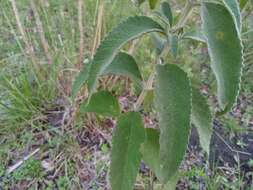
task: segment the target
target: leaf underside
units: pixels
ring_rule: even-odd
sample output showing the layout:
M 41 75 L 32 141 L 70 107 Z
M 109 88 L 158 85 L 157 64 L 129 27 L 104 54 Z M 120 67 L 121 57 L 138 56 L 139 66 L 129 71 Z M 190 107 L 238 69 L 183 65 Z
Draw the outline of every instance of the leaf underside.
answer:
M 117 117 L 120 113 L 120 107 L 118 101 L 110 92 L 106 91 L 100 91 L 98 92 L 93 94 L 90 99 L 88 103 L 84 102 L 80 107 L 80 112 L 84 113 L 87 112 L 91 112 L 99 114 L 105 116 L 113 117 Z
M 218 91 L 218 101 L 221 108 L 223 112 L 229 111 L 233 105 L 235 101 L 239 91 L 240 85 L 241 72 L 243 63 L 242 45 L 241 40 L 239 36 L 237 28 L 232 15 L 230 13 L 225 7 L 219 4 L 211 3 L 202 3 L 201 8 L 201 14 L 203 25 L 203 32 L 207 39 L 208 48 L 211 59 L 211 66 L 214 73 L 217 81 Z
M 204 97 L 203 96 L 197 89 L 193 88 L 192 89 L 192 109 L 191 118 L 192 122 L 197 129 L 199 135 L 200 141 L 200 143 L 203 149 L 209 154 L 209 148 L 212 132 L 212 117 L 211 112 L 207 103 Z
M 175 174 L 180 164 L 184 157 L 187 146 L 190 128 L 191 99 L 191 92 L 190 83 L 186 73 L 181 70 L 178 66 L 169 64 L 164 65 L 157 65 L 157 77 L 155 85 L 155 106 L 159 116 L 160 136 L 159 143 L 160 141 L 160 163 L 162 178 L 162 182 L 165 183 Z
M 145 33 L 152 32 L 163 32 L 163 28 L 156 22 L 149 17 L 141 16 L 134 16 L 136 17 L 131 17 L 117 26 L 102 42 L 97 51 L 92 62 L 92 65 L 88 81 L 88 85 L 89 93 L 92 94 L 95 89 L 97 79 L 99 75 L 101 75 L 113 60 L 116 55 L 117 55 L 118 51 L 125 43 L 138 37 Z
M 135 182 L 141 160 L 141 155 L 139 151 L 141 143 L 143 143 L 145 139 L 145 131 L 143 127 L 141 116 L 139 113 L 133 112 L 129 112 L 121 115 L 118 120 L 117 126 L 114 133 L 112 141 L 111 165 L 110 170 L 110 181 L 112 190 L 132 190 Z

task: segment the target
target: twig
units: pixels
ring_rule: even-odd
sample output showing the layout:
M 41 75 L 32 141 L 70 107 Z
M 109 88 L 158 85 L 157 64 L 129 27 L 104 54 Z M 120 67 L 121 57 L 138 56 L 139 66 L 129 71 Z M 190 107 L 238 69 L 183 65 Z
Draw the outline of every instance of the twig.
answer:
M 18 168 L 27 160 L 31 157 L 33 156 L 40 151 L 40 148 L 35 149 L 32 153 L 31 153 L 25 157 L 21 160 L 19 161 L 15 164 L 11 166 L 7 169 L 6 173 L 9 174 L 16 170 Z
M 44 51 L 44 52 L 49 64 L 52 64 L 52 57 L 50 53 L 49 52 L 49 46 L 47 41 L 45 37 L 45 33 L 44 32 L 42 23 L 40 19 L 40 17 L 35 4 L 33 0 L 30 0 L 30 2 L 31 8 L 34 14 L 36 25 L 40 38 L 41 44 Z
M 247 152 L 239 151 L 234 149 L 225 141 L 221 135 L 220 135 L 215 131 L 214 130 L 215 135 L 228 147 L 230 151 L 239 154 L 237 153 L 246 155 L 251 156 L 253 155 Z

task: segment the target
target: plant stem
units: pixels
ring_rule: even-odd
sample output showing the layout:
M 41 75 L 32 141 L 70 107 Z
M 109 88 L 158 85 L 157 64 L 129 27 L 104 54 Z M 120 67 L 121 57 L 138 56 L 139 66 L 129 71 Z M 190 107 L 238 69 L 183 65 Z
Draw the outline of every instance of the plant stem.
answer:
M 137 111 L 138 111 L 140 107 L 144 100 L 148 90 L 152 90 L 153 83 L 155 76 L 155 70 L 153 70 L 150 75 L 147 81 L 143 86 L 144 86 L 142 91 L 133 107 L 134 110 Z M 168 44 L 166 44 L 160 55 L 158 55 L 155 62 L 157 63 L 155 64 L 159 64 L 161 63 L 161 59 L 169 52 L 169 48 Z

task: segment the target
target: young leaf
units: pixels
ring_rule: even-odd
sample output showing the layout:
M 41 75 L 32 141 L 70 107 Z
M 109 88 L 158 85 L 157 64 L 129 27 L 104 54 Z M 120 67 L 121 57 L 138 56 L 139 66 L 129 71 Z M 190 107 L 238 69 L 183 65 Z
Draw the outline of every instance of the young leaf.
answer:
M 233 17 L 234 19 L 234 23 L 235 21 L 239 34 L 241 31 L 241 19 L 240 8 L 239 4 L 237 0 L 223 0 L 223 2 L 227 8 L 230 12 L 230 13 Z
M 184 157 L 187 146 L 190 128 L 191 99 L 191 89 L 189 80 L 186 73 L 181 70 L 178 66 L 170 64 L 164 65 L 157 65 L 157 77 L 155 85 L 155 106 L 157 110 L 159 116 L 160 136 L 159 143 L 160 141 L 160 164 L 162 176 L 162 180 L 165 184 L 176 172 L 180 164 Z
M 112 143 L 113 144 L 111 157 L 110 180 L 112 190 L 132 190 L 133 188 L 138 171 L 141 159 L 141 155 L 139 151 L 141 144 L 145 139 L 145 131 L 143 127 L 142 119 L 140 114 L 136 112 L 123 113 L 119 118 L 117 126 L 115 132 L 113 136 Z
M 205 151 L 209 154 L 209 149 L 212 132 L 212 117 L 211 112 L 207 103 L 205 99 L 197 89 L 193 88 L 192 89 L 192 114 L 191 116 L 192 122 L 196 127 L 199 134 L 200 142 L 201 145 Z
M 93 60 L 88 81 L 88 87 L 90 94 L 92 94 L 96 85 L 97 77 L 103 73 L 104 71 L 109 65 L 117 54 L 118 51 L 125 43 L 138 37 L 145 33 L 158 31 L 156 32 L 163 32 L 163 28 L 156 22 L 150 18 L 149 17 L 141 16 L 135 16 L 137 17 L 132 17 L 128 19 L 124 22 L 118 25 L 105 39 L 101 44 L 99 48 L 98 48 Z
M 167 20 L 170 25 L 171 28 L 173 24 L 173 16 L 171 8 L 169 3 L 164 1 L 164 2 L 161 3 L 161 12 L 163 17 Z
M 128 76 L 128 77 L 133 78 L 131 79 L 139 84 L 143 83 L 142 82 L 142 77 L 140 71 L 136 62 L 134 58 L 130 55 L 126 53 L 121 52 L 117 54 L 117 55 L 112 62 L 106 69 L 103 73 L 104 74 L 112 74 Z
M 118 101 L 110 92 L 106 91 L 100 91 L 98 92 L 93 94 L 90 99 L 88 103 L 86 102 L 81 105 L 80 110 L 81 113 L 89 112 L 93 112 L 104 116 L 115 117 L 117 117 L 120 113 L 120 107 Z
M 144 143 L 142 144 L 141 148 L 142 158 L 146 165 L 155 173 L 157 178 L 160 179 L 161 179 L 160 165 L 159 154 L 160 147 L 159 142 L 159 133 L 157 130 L 149 128 L 146 129 L 146 139 Z
M 159 0 L 149 0 L 149 4 L 151 9 L 155 9 L 156 6 Z
M 218 98 L 219 104 L 223 112 L 229 111 L 233 105 L 237 97 L 239 91 L 240 85 L 241 73 L 243 62 L 242 45 L 241 41 L 236 25 L 233 18 L 228 10 L 223 6 L 219 4 L 203 2 L 201 6 L 201 15 L 203 23 L 203 29 L 205 37 L 206 35 L 209 52 L 211 59 L 211 66 L 216 78 L 218 85 Z
M 249 0 L 240 0 L 240 9 L 243 10 L 246 5 L 247 5 L 248 1 Z
M 170 40 L 171 48 L 171 52 L 175 59 L 177 57 L 178 49 L 178 36 L 176 34 L 172 34 Z
M 153 44 L 156 49 L 157 54 L 160 55 L 163 51 L 167 42 L 168 41 L 164 38 L 163 38 L 157 34 L 155 33 L 153 33 L 149 36 L 151 36 L 151 39 Z
M 87 80 L 89 76 L 89 72 L 91 67 L 91 64 L 85 64 L 83 68 L 76 78 L 75 78 L 74 82 L 72 86 L 72 97 L 75 97 L 80 89 L 86 81 Z

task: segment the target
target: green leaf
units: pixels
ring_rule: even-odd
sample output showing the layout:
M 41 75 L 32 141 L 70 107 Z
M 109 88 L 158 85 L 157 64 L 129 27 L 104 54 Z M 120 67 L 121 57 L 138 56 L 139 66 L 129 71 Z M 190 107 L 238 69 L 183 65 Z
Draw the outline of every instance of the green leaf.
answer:
M 197 89 L 193 88 L 192 89 L 192 114 L 191 116 L 192 122 L 195 126 L 196 127 L 199 134 L 200 139 L 200 143 L 204 150 L 209 154 L 209 150 L 210 142 L 212 134 L 212 117 L 211 112 L 207 103 L 205 99 L 202 95 Z
M 176 58 L 178 53 L 178 36 L 176 34 L 172 34 L 170 38 L 171 50 L 171 52 L 174 58 Z
M 147 128 L 146 131 L 146 139 L 144 143 L 142 144 L 141 148 L 142 158 L 146 165 L 155 173 L 157 178 L 160 179 L 161 179 L 160 163 L 159 154 L 160 147 L 159 142 L 159 132 L 155 129 Z
M 157 77 L 155 85 L 155 106 L 157 110 L 159 116 L 160 136 L 160 164 L 162 176 L 162 180 L 165 184 L 176 172 L 180 164 L 184 157 L 187 146 L 190 128 L 191 99 L 191 89 L 189 80 L 186 73 L 179 68 L 178 66 L 170 64 L 164 65 L 157 65 Z
M 211 66 L 216 78 L 218 85 L 218 101 L 220 106 L 224 112 L 229 111 L 233 105 L 237 97 L 240 87 L 241 72 L 243 63 L 242 45 L 241 40 L 239 36 L 237 28 L 233 18 L 227 9 L 223 6 L 219 4 L 211 3 L 205 3 L 201 4 L 201 18 L 202 16 L 204 35 L 206 35 L 209 52 L 211 59 Z
M 243 10 L 246 5 L 247 5 L 248 1 L 249 0 L 240 0 L 240 9 Z
M 202 34 L 204 33 L 193 31 L 191 32 L 187 32 L 183 34 L 182 38 L 185 39 L 190 39 L 198 41 L 204 43 L 206 43 L 206 39 L 204 35 Z
M 112 190 L 132 190 L 135 182 L 141 160 L 141 154 L 139 151 L 141 145 L 145 140 L 145 131 L 143 127 L 142 119 L 140 114 L 135 112 L 130 112 L 122 114 L 119 118 L 118 122 L 112 141 L 113 146 L 112 147 L 111 161 L 110 176 L 110 181 Z
M 102 74 L 113 60 L 116 55 L 118 51 L 125 43 L 138 37 L 145 33 L 152 32 L 163 32 L 163 28 L 156 22 L 149 17 L 141 16 L 138 16 L 129 18 L 124 22 L 118 25 L 102 42 L 95 55 L 92 64 L 88 81 L 88 88 L 91 95 L 94 90 L 98 76 Z
M 161 12 L 163 17 L 167 20 L 170 25 L 171 28 L 173 25 L 173 16 L 170 4 L 167 2 L 162 2 L 161 5 Z
M 91 64 L 85 64 L 83 68 L 80 73 L 79 73 L 75 79 L 73 84 L 72 87 L 72 97 L 75 97 L 80 89 L 84 84 L 88 78 L 89 77 L 89 73 L 91 66 Z
M 120 113 L 120 107 L 118 101 L 110 92 L 106 91 L 100 91 L 98 92 L 93 94 L 90 99 L 88 103 L 87 102 L 83 103 L 80 107 L 80 112 L 83 113 L 88 112 L 92 112 L 105 116 L 113 117 L 117 117 Z
M 132 80 L 136 82 L 141 85 L 142 81 L 142 77 L 140 71 L 136 62 L 134 58 L 130 55 L 126 53 L 121 52 L 117 54 L 117 55 L 112 62 L 106 69 L 103 73 L 104 74 L 113 74 L 126 76 L 132 78 Z
M 165 45 L 167 42 L 167 40 L 163 38 L 161 38 L 163 37 L 155 33 L 153 33 L 152 35 L 151 33 L 151 38 L 152 42 L 156 49 L 157 54 L 160 55 L 163 51 L 165 47 Z
M 158 0 L 149 0 L 149 5 L 151 9 L 155 9 L 156 6 L 158 2 Z
M 240 8 L 239 4 L 237 0 L 223 0 L 223 2 L 229 11 L 232 16 L 233 16 L 234 20 L 234 23 L 235 21 L 239 34 L 241 31 L 241 27 L 242 23 L 241 25 L 242 20 L 241 19 Z

